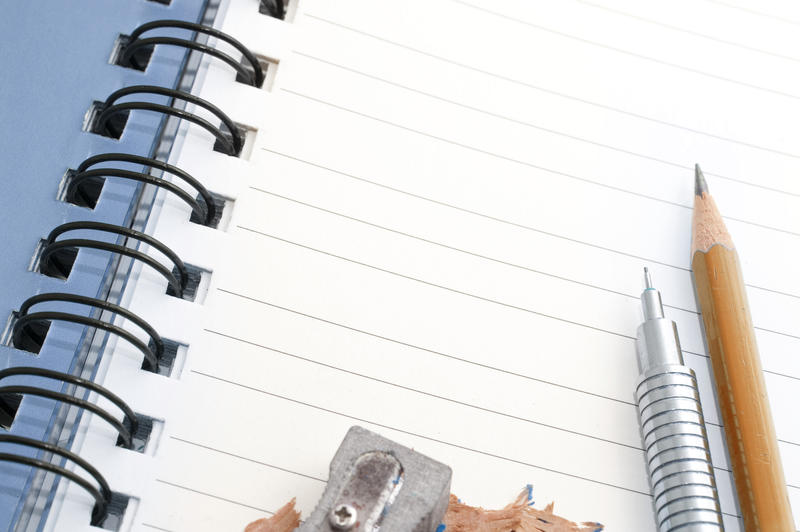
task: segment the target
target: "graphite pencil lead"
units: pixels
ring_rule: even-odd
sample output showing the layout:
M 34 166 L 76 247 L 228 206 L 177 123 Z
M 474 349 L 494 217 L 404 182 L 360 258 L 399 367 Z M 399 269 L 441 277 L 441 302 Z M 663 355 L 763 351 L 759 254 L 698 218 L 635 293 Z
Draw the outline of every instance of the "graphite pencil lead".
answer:
M 704 176 L 699 164 L 695 164 L 695 195 L 700 196 L 704 194 L 708 194 L 708 187 Z

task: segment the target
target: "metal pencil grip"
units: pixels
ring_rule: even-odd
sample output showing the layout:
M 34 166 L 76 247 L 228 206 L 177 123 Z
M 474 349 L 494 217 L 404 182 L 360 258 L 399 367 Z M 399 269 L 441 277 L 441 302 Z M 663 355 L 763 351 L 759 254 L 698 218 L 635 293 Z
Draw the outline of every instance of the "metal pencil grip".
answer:
M 723 530 L 722 516 L 718 501 L 717 491 L 704 423 L 695 374 L 690 368 L 682 365 L 665 365 L 653 368 L 643 373 L 637 383 L 635 392 L 653 499 L 654 508 L 659 532 L 668 532 L 676 530 L 683 532 L 718 532 Z

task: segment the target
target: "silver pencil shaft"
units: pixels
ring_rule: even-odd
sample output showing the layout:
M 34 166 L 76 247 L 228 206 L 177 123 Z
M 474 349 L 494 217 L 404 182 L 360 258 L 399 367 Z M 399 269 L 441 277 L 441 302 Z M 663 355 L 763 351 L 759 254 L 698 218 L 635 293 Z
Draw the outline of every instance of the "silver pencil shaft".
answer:
M 654 505 L 654 510 L 659 532 L 669 532 L 673 530 L 700 532 L 718 532 L 724 529 L 696 378 L 692 369 L 684 365 L 675 323 L 665 318 L 660 293 L 653 286 L 649 271 L 645 270 L 645 288 L 641 297 L 645 320 L 637 330 L 637 355 L 640 372 L 635 394 Z

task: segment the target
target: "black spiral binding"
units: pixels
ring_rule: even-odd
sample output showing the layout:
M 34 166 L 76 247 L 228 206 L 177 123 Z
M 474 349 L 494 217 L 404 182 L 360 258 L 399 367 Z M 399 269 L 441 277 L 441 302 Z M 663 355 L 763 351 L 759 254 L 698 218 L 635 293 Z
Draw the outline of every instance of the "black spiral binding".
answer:
M 96 414 L 115 428 L 124 447 L 129 449 L 133 448 L 133 435 L 136 431 L 137 418 L 132 409 L 120 398 L 105 388 L 91 381 L 72 375 L 43 368 L 29 367 L 14 367 L 0 371 L 0 381 L 8 377 L 22 375 L 43 377 L 82 387 L 92 391 L 107 399 L 120 409 L 124 415 L 123 421 L 119 421 L 116 417 L 107 411 L 90 402 L 75 396 L 35 386 L 21 385 L 10 385 L 0 386 L 0 396 L 11 394 L 31 395 L 43 397 L 72 404 Z
M 82 206 L 94 207 L 94 202 L 89 199 L 88 189 L 99 189 L 106 177 L 119 177 L 153 185 L 169 191 L 175 194 L 188 204 L 200 219 L 204 220 L 205 225 L 209 225 L 216 215 L 216 209 L 212 195 L 200 182 L 183 170 L 177 167 L 155 159 L 122 153 L 107 153 L 88 158 L 81 163 L 68 182 L 65 194 L 65 199 L 70 202 Z M 107 167 L 88 169 L 96 165 L 110 162 L 127 162 L 161 170 L 180 179 L 192 187 L 203 200 L 203 205 L 184 190 L 173 183 L 146 173 L 111 167 Z
M 18 310 L 11 332 L 11 342 L 16 348 L 39 353 L 52 322 L 70 322 L 105 331 L 126 340 L 144 355 L 143 369 L 156 372 L 165 349 L 164 342 L 155 329 L 139 316 L 120 306 L 101 299 L 74 294 L 53 292 L 35 295 L 24 301 Z M 174 294 L 182 297 L 189 275 L 186 266 L 172 250 L 157 239 L 128 227 L 92 221 L 64 223 L 51 231 L 41 249 L 39 268 L 42 273 L 67 278 L 79 248 L 89 248 L 103 250 L 144 262 L 166 278 Z M 217 214 L 213 196 L 199 181 L 180 168 L 152 158 L 122 153 L 107 153 L 90 157 L 83 161 L 69 177 L 64 195 L 66 200 L 77 205 L 94 208 L 96 193 L 107 178 L 122 178 L 165 189 L 181 198 L 206 225 L 211 224 Z M 114 118 L 131 110 L 148 110 L 190 121 L 211 132 L 228 155 L 237 156 L 244 146 L 244 138 L 236 124 L 216 106 L 194 95 L 174 89 L 149 85 L 135 85 L 115 91 L 101 104 L 92 122 L 92 131 L 118 138 L 123 130 Z M 233 37 L 208 26 L 176 20 L 161 20 L 143 24 L 134 30 L 122 50 L 118 63 L 142 69 L 141 59 L 158 44 L 179 46 L 218 58 L 233 67 L 243 80 L 258 88 L 264 83 L 264 72 L 255 55 Z M 42 368 L 17 367 L 0 370 L 0 379 L 16 376 L 40 377 L 58 381 L 97 393 L 119 408 L 123 415 L 122 420 L 95 404 L 72 394 L 29 385 L 0 385 L 0 418 L 13 420 L 15 399 L 25 395 L 40 396 L 76 406 L 97 415 L 113 426 L 119 434 L 118 444 L 131 450 L 134 445 L 134 436 L 139 425 L 135 413 L 123 400 L 102 386 L 81 377 Z M 99 526 L 107 519 L 113 493 L 108 483 L 96 468 L 73 452 L 50 443 L 10 434 L 0 434 L 0 442 L 17 445 L 56 455 L 80 467 L 95 483 L 65 467 L 43 460 L 9 452 L 0 453 L 0 461 L 14 462 L 55 473 L 83 487 L 95 500 L 90 525 Z M 137 249 L 92 238 L 58 238 L 73 231 L 92 231 L 114 235 L 146 244 L 162 253 L 173 264 L 174 270 Z M 220 120 L 222 126 L 218 127 L 202 117 L 167 104 L 126 100 L 131 96 L 144 94 L 170 97 L 170 102 L 181 100 L 206 110 Z M 141 172 L 116 167 L 118 163 L 128 163 L 162 171 L 182 181 L 197 192 L 197 199 L 172 182 Z M 229 55 L 193 39 L 199 32 L 229 44 L 242 54 L 247 66 L 241 64 Z M 77 304 L 98 311 L 101 317 L 86 316 L 79 313 L 33 308 L 48 303 Z M 102 318 L 103 311 L 119 316 L 138 327 L 149 339 L 148 344 L 129 331 Z M 191 40 L 165 36 L 142 37 L 144 33 L 163 28 L 187 29 L 195 33 Z M 283 0 L 262 1 L 275 16 L 282 19 L 286 8 Z
M 188 278 L 188 272 L 182 260 L 170 248 L 150 235 L 125 227 L 100 222 L 80 221 L 66 223 L 54 228 L 48 236 L 41 251 L 40 262 L 40 269 L 42 273 L 57 276 L 64 278 L 68 277 L 68 268 L 63 260 L 59 260 L 64 251 L 69 251 L 71 256 L 77 248 L 89 248 L 108 251 L 142 261 L 150 266 L 164 276 L 178 297 L 182 297 Z M 57 240 L 63 233 L 88 230 L 116 234 L 148 244 L 162 253 L 172 262 L 179 273 L 180 279 L 173 274 L 172 270 L 145 253 L 141 251 L 118 244 L 85 238 L 70 238 L 62 240 Z
M 159 20 L 143 24 L 134 30 L 129 37 L 129 41 L 122 51 L 119 64 L 127 64 L 140 69 L 144 67 L 137 57 L 137 53 L 159 44 L 174 45 L 196 50 L 220 59 L 231 66 L 250 84 L 256 87 L 262 87 L 264 80 L 264 73 L 256 57 L 242 43 L 225 33 L 210 27 L 195 23 L 177 20 Z M 192 40 L 163 36 L 140 38 L 142 34 L 160 28 L 175 28 L 186 29 L 214 37 L 231 45 L 239 51 L 250 65 L 249 70 L 231 56 L 211 46 Z
M 52 472 L 70 480 L 84 488 L 95 499 L 95 505 L 92 511 L 90 525 L 95 526 L 100 526 L 107 516 L 108 508 L 112 494 L 109 484 L 96 468 L 76 454 L 72 452 L 52 444 L 25 437 L 7 434 L 0 434 L 0 441 L 29 447 L 58 455 L 69 460 L 79 466 L 91 476 L 97 482 L 98 488 L 79 475 L 65 468 L 40 459 L 12 453 L 0 453 L 0 461 L 12 462 L 30 466 Z
M 47 329 L 52 321 L 62 321 L 81 324 L 91 327 L 102 329 L 125 339 L 141 351 L 145 359 L 145 370 L 156 371 L 164 350 L 164 344 L 159 334 L 146 321 L 127 309 L 104 300 L 75 294 L 63 293 L 46 293 L 33 296 L 24 301 L 19 310 L 17 319 L 12 327 L 12 343 L 17 348 L 37 352 L 41 349 Z M 102 320 L 69 312 L 47 311 L 28 312 L 33 306 L 49 302 L 69 302 L 107 311 L 121 316 L 135 324 L 149 336 L 155 350 L 127 330 Z
M 244 140 L 238 128 L 232 120 L 217 107 L 202 98 L 174 89 L 149 85 L 137 85 L 123 88 L 114 92 L 102 103 L 95 121 L 94 126 L 96 131 L 118 138 L 122 132 L 109 120 L 115 114 L 135 109 L 153 111 L 178 117 L 194 123 L 202 127 L 214 135 L 225 148 L 225 153 L 232 156 L 238 156 L 244 145 Z M 116 103 L 119 99 L 136 94 L 151 94 L 167 96 L 194 104 L 209 111 L 219 119 L 228 131 L 228 136 L 219 128 L 207 120 L 193 113 L 167 105 L 143 101 L 128 101 L 120 103 Z

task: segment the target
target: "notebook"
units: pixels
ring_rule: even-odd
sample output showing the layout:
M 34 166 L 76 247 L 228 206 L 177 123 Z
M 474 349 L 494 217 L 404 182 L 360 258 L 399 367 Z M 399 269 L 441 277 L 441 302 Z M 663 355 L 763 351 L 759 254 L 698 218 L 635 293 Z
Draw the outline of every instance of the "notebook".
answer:
M 556 512 L 573 520 L 601 522 L 607 530 L 656 530 L 633 398 L 637 369 L 633 337 L 641 318 L 642 267 L 648 266 L 679 331 L 686 361 L 698 375 L 726 529 L 742 530 L 693 289 L 688 257 L 694 162 L 700 162 L 741 257 L 795 519 L 800 515 L 800 425 L 791 409 L 799 387 L 800 287 L 791 267 L 800 257 L 794 124 L 800 111 L 796 28 L 800 12 L 789 2 L 674 2 L 667 6 L 618 0 L 477 3 L 471 0 L 432 0 L 422 5 L 397 2 L 290 0 L 287 5 L 231 0 L 204 12 L 211 25 L 241 42 L 267 71 L 261 88 L 235 81 L 243 72 L 216 55 L 201 53 L 190 93 L 201 99 L 173 105 L 208 121 L 166 120 L 171 146 L 152 153 L 198 180 L 212 196 L 215 221 L 191 223 L 207 214 L 209 202 L 174 171 L 163 176 L 197 201 L 199 208 L 175 191 L 144 187 L 130 220 L 152 240 L 129 244 L 163 268 L 136 257 L 108 277 L 116 303 L 132 315 L 101 316 L 134 337 L 103 333 L 92 380 L 123 399 L 139 422 L 134 450 L 118 446 L 119 432 L 106 418 L 83 413 L 68 447 L 101 472 L 122 509 L 110 525 L 120 530 L 239 530 L 294 498 L 306 515 L 324 490 L 330 460 L 349 426 L 362 425 L 453 467 L 452 491 L 468 504 L 502 507 L 530 483 L 536 507 L 554 501 Z M 89 530 L 96 500 L 77 482 L 62 480 L 49 489 L 51 503 L 43 530 Z M 202 42 L 239 60 L 244 54 L 215 33 Z M 89 399 L 121 421 L 124 414 L 106 398 L 90 394 Z M 152 330 L 163 339 L 163 359 L 147 366 L 158 345 Z M 60 340 L 52 325 L 43 346 Z M 106 177 L 98 205 L 110 194 Z M 129 121 L 150 111 L 132 109 Z
M 49 232 L 62 224 L 85 220 L 121 225 L 129 223 L 134 199 L 138 194 L 135 182 L 108 179 L 102 198 L 91 211 L 62 201 L 61 185 L 67 171 L 75 168 L 88 157 L 103 153 L 124 152 L 148 155 L 158 135 L 160 116 L 141 113 L 133 115 L 126 135 L 118 140 L 84 131 L 84 121 L 93 104 L 121 87 L 139 84 L 177 86 L 187 50 L 169 46 L 159 49 L 145 72 L 115 65 L 111 60 L 119 39 L 144 22 L 165 17 L 199 22 L 206 4 L 195 0 L 150 1 L 142 0 L 114 4 L 93 0 L 82 3 L 80 9 L 62 2 L 14 2 L 3 5 L 0 28 L 4 36 L 0 58 L 4 80 L 0 87 L 0 138 L 4 147 L 0 165 L 4 189 L 1 201 L 3 227 L 0 272 L 3 287 L 0 299 L 0 330 L 4 330 L 0 354 L 0 369 L 31 366 L 59 371 L 92 374 L 86 360 L 91 356 L 82 348 L 91 343 L 93 331 L 63 322 L 52 322 L 47 340 L 37 353 L 12 347 L 9 335 L 13 314 L 26 299 L 38 293 L 66 292 L 105 299 L 113 268 L 107 252 L 88 250 L 79 252 L 68 277 L 42 275 L 35 263 Z M 0 398 L 0 433 L 48 441 L 58 441 L 62 436 L 59 403 L 31 395 L 20 403 L 18 393 Z M 22 507 L 32 499 L 38 483 L 32 470 L 0 461 L 0 531 L 30 520 L 30 512 L 22 513 Z M 37 385 L 57 390 L 57 382 L 19 377 L 2 381 L 1 385 Z M 0 451 L 33 456 L 36 450 L 0 442 Z M 85 316 L 89 314 L 85 306 L 63 305 L 62 310 Z M 8 408 L 17 415 L 8 416 Z M 70 438 L 68 429 L 62 437 Z

